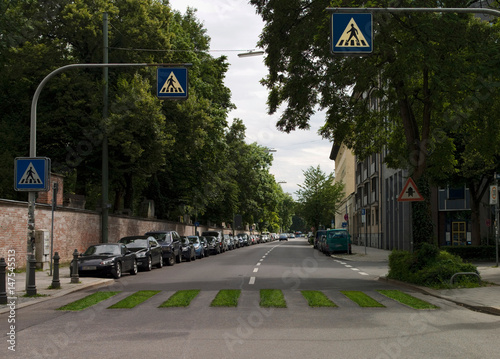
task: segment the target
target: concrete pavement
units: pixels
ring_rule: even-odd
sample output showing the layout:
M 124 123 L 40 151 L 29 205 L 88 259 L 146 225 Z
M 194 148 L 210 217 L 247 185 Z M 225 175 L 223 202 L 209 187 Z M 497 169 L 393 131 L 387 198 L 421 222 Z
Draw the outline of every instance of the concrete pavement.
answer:
M 55 298 L 63 296 L 76 291 L 91 287 L 113 283 L 115 279 L 105 278 L 79 277 L 79 283 L 71 283 L 70 271 L 69 266 L 59 268 L 59 275 L 60 289 L 50 289 L 53 279 L 49 270 L 37 270 L 35 273 L 35 283 L 37 295 L 32 297 L 26 297 L 26 272 L 15 273 L 14 282 L 11 281 L 10 284 L 13 284 L 15 289 L 15 295 L 11 297 L 10 292 L 11 288 L 7 282 L 7 291 L 8 303 L 14 299 L 16 309 L 31 305 Z M 0 304 L 0 314 L 10 311 L 9 305 Z

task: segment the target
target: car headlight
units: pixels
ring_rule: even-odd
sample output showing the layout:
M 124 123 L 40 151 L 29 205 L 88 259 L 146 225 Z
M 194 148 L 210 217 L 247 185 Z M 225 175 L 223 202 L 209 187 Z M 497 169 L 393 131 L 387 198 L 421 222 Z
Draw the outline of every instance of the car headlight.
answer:
M 138 252 L 137 254 L 136 252 L 136 257 L 140 258 L 144 258 L 146 256 L 146 252 Z
M 101 261 L 101 263 L 100 264 L 104 266 L 112 265 L 114 263 L 114 259 L 108 259 Z

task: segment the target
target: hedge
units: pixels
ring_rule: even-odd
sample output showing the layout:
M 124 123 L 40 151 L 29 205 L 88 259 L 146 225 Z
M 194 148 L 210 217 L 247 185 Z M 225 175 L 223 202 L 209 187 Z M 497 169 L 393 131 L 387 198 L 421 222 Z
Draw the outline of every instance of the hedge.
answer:
M 439 249 L 460 257 L 465 261 L 490 261 L 496 259 L 495 250 L 495 246 L 444 246 Z

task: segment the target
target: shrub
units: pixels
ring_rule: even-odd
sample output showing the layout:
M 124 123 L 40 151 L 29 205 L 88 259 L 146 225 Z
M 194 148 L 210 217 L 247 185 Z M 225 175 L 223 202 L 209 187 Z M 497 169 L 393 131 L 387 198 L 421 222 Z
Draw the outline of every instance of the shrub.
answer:
M 449 282 L 454 273 L 461 272 L 471 272 L 478 273 L 476 267 L 471 264 L 466 263 L 459 257 L 444 251 L 439 251 L 439 249 L 429 244 L 424 244 L 418 250 L 413 253 L 406 251 L 393 251 L 389 257 L 389 272 L 388 277 L 394 279 L 403 281 L 415 284 L 440 288 L 449 287 Z M 478 282 L 476 277 L 469 276 L 467 277 L 461 277 L 457 282 L 459 285 L 472 286 Z

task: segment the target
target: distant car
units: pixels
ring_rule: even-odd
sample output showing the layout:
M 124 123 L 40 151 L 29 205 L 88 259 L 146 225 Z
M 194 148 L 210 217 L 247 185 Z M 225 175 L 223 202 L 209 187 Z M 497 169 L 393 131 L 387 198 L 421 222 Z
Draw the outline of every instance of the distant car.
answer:
M 288 241 L 288 237 L 287 234 L 283 233 L 279 235 L 279 241 Z
M 124 237 L 119 240 L 119 243 L 122 243 L 126 245 L 127 249 L 135 253 L 137 261 L 138 267 L 147 271 L 151 271 L 154 265 L 159 268 L 163 267 L 163 261 L 162 248 L 154 238 L 150 236 L 127 236 L 129 237 Z
M 221 253 L 221 249 L 216 237 L 210 236 L 205 236 L 207 237 L 203 237 L 207 240 L 208 243 L 209 253 L 212 254 L 216 255 Z
M 206 237 L 200 237 L 200 241 L 204 249 L 204 255 L 207 257 L 209 257 L 212 251 L 209 243 Z
M 195 251 L 196 257 L 200 259 L 204 257 L 205 256 L 204 249 L 199 237 L 197 236 L 188 236 L 189 241 L 192 243 Z
M 124 244 L 118 243 L 107 243 L 103 244 L 90 245 L 85 252 L 81 254 L 78 260 L 78 272 L 80 276 L 93 275 L 106 276 L 110 275 L 117 279 L 121 277 L 124 272 L 127 272 L 133 275 L 137 274 L 138 267 L 135 253 L 131 252 Z M 72 265 L 70 268 L 70 272 L 72 272 Z
M 190 240 L 185 236 L 181 237 L 182 254 L 184 259 L 189 262 L 196 260 L 196 255 L 194 247 Z
M 220 253 L 222 253 L 226 251 L 227 249 L 227 245 L 223 237 L 222 232 L 218 231 L 205 231 L 200 235 L 205 236 L 211 236 L 216 237 L 220 247 Z
M 181 263 L 182 261 L 181 236 L 175 231 L 153 231 L 145 233 L 145 235 L 154 237 L 162 248 L 163 262 L 170 266 L 174 265 L 176 263 Z
M 351 246 L 351 239 L 350 235 L 347 230 L 343 229 L 331 229 L 327 230 L 326 239 L 323 245 L 323 252 L 327 255 L 338 252 L 345 252 L 352 255 Z

